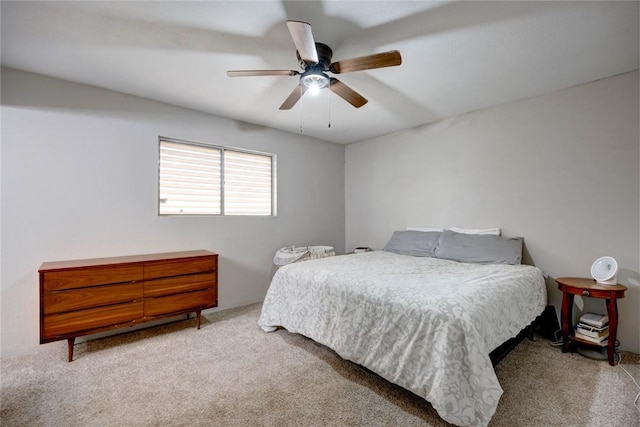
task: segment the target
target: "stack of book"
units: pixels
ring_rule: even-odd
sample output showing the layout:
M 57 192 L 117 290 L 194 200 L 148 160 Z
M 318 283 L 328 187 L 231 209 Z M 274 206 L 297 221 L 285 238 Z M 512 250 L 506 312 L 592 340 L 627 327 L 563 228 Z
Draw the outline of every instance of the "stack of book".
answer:
M 575 337 L 584 341 L 595 344 L 605 346 L 608 342 L 609 333 L 608 320 L 608 316 L 594 313 L 586 313 L 580 317 L 580 321 L 576 326 Z

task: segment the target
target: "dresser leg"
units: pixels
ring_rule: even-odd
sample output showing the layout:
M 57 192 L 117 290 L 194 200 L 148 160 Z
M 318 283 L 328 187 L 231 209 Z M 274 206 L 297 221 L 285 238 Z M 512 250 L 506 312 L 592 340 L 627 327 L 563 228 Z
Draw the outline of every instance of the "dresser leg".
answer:
M 71 338 L 68 338 L 68 362 L 72 362 L 73 361 L 73 357 L 74 347 L 75 337 Z
M 197 310 L 199 311 L 196 311 L 197 321 L 197 329 L 200 329 L 201 323 L 201 310 Z

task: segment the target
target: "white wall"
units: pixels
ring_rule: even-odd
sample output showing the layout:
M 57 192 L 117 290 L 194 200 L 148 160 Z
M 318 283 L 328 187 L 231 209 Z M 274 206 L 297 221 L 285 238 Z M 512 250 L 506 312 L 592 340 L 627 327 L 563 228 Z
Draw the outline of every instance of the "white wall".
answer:
M 383 246 L 393 230 L 409 225 L 436 226 L 501 227 L 506 235 L 524 235 L 528 259 L 553 277 L 573 275 L 588 276 L 592 260 L 604 254 L 615 256 L 623 270 L 618 280 L 630 288 L 625 298 L 619 301 L 621 347 L 640 353 L 640 138 L 638 134 L 638 72 L 631 73 L 517 103 L 473 113 L 346 147 L 346 180 L 344 147 L 91 87 L 3 68 L 0 161 L 0 355 L 4 357 L 38 349 L 38 267 L 45 261 L 203 248 L 220 253 L 220 308 L 228 308 L 262 300 L 268 286 L 273 252 L 283 245 L 323 244 L 335 246 L 339 253 L 360 245 Z M 157 135 L 265 151 L 278 154 L 278 218 L 197 218 L 157 217 Z M 550 282 L 550 301 L 559 307 L 560 296 Z M 591 300 L 585 308 L 603 309 Z
M 226 308 L 261 301 L 266 293 L 272 271 L 272 258 L 277 248 L 287 245 L 332 245 L 339 252 L 344 252 L 344 150 L 342 146 L 200 113 L 127 95 L 10 69 L 2 68 L 1 247 L 1 356 L 9 356 L 37 349 L 39 344 L 38 269 L 42 262 L 48 261 L 196 249 L 207 249 L 220 253 L 219 308 Z M 278 217 L 158 217 L 157 210 L 158 135 L 276 153 L 278 165 Z M 60 342 L 47 345 L 67 345 Z
M 553 277 L 570 276 L 590 276 L 590 266 L 598 256 L 609 255 L 617 259 L 621 270 L 618 281 L 629 287 L 625 298 L 618 302 L 620 315 L 619 334 L 622 349 L 640 352 L 640 176 L 639 99 L 638 71 L 532 99 L 471 113 L 434 124 L 346 146 L 346 249 L 364 245 L 382 248 L 393 231 L 409 225 L 422 226 L 501 227 L 504 235 L 525 237 L 526 259 Z M 549 299 L 559 310 L 561 297 L 554 282 L 548 281 Z M 588 300 L 584 309 L 605 310 L 603 301 Z

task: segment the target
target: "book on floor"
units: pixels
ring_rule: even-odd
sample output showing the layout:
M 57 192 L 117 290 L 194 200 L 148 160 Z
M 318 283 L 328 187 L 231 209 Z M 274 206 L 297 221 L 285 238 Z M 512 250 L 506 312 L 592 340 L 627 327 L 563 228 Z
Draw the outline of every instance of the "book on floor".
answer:
M 599 327 L 603 326 L 607 324 L 609 320 L 607 315 L 599 314 L 590 312 L 583 314 L 580 318 L 580 322 L 585 324 Z

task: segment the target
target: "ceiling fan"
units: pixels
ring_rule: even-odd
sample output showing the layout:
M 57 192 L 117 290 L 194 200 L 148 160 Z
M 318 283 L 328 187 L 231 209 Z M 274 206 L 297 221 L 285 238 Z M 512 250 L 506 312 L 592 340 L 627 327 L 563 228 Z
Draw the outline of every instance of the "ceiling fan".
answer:
M 400 52 L 396 50 L 355 58 L 331 62 L 333 52 L 331 48 L 325 44 L 316 42 L 313 37 L 310 24 L 305 22 L 289 20 L 287 24 L 297 50 L 297 56 L 302 72 L 294 70 L 231 70 L 226 72 L 229 77 L 264 76 L 300 76 L 299 83 L 279 108 L 281 110 L 290 110 L 307 90 L 314 91 L 327 87 L 355 107 L 358 108 L 366 104 L 368 100 L 352 89 L 334 77 L 329 77 L 326 73 L 338 74 L 357 71 L 395 66 L 401 65 L 401 57 Z

